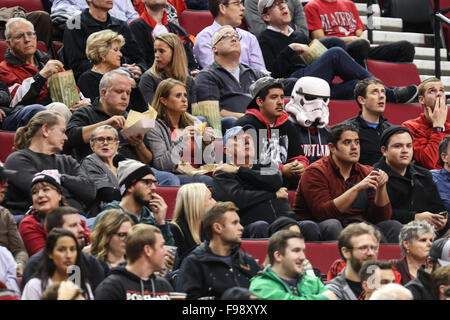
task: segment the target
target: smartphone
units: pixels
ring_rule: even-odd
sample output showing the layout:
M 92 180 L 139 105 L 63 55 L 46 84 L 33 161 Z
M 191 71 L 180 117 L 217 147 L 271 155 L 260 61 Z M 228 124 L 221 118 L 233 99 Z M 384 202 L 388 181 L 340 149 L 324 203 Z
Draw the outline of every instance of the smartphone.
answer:
M 449 213 L 446 211 L 442 211 L 436 214 L 443 216 L 445 216 Z

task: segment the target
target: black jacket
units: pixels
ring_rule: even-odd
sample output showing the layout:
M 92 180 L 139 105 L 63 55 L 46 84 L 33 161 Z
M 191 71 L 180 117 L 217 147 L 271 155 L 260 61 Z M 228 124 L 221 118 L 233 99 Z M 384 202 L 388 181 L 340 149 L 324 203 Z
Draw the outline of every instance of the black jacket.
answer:
M 389 176 L 389 180 L 387 184 L 387 190 L 392 208 L 392 219 L 397 220 L 403 224 L 407 223 L 414 220 L 415 214 L 427 211 L 434 213 L 445 211 L 446 209 L 440 197 L 436 186 L 429 171 L 411 162 L 404 177 L 394 171 L 387 165 L 384 156 L 378 162 L 374 164 L 374 167 L 379 168 L 386 172 Z
M 221 171 L 216 172 L 213 177 L 212 195 L 215 200 L 220 201 L 232 201 L 239 209 L 240 223 L 245 226 L 253 222 L 262 220 L 271 223 L 278 217 L 287 215 L 295 218 L 295 215 L 287 199 L 276 199 L 276 193 L 282 186 L 283 181 L 280 170 L 276 167 L 272 168 L 262 168 L 256 165 L 253 168 L 239 167 L 237 174 L 234 174 Z
M 169 225 L 170 230 L 172 233 L 177 249 L 177 256 L 176 260 L 174 264 L 174 270 L 178 269 L 185 257 L 189 255 L 198 245 L 194 240 L 186 220 L 184 216 L 182 216 L 176 221 L 176 226 L 173 221 Z M 201 229 L 200 240 L 202 241 L 206 239 L 203 229 Z
M 94 294 L 96 300 L 169 300 L 169 296 L 168 293 L 174 290 L 168 281 L 160 277 L 153 274 L 146 280 L 141 279 L 140 277 L 130 272 L 124 267 L 118 267 L 111 269 L 110 273 L 100 284 L 95 291 Z
M 214 297 L 218 300 L 227 289 L 236 286 L 248 288 L 250 284 L 249 280 L 256 275 L 260 268 L 252 256 L 241 251 L 239 243 L 231 249 L 231 265 L 225 261 L 224 257 L 213 254 L 209 246 L 209 242 L 205 241 L 192 252 L 189 256 L 185 258 L 181 266 L 179 274 L 176 280 L 176 291 L 188 293 L 187 299 L 197 299 L 201 297 Z
M 147 66 L 152 66 L 154 61 L 154 51 L 152 33 L 154 26 L 149 25 L 144 19 L 140 18 L 131 22 L 129 26 L 136 40 L 140 47 L 146 62 Z M 186 31 L 181 27 L 171 22 L 167 22 L 165 26 L 169 31 L 171 33 L 178 35 L 180 39 L 184 46 L 188 62 L 188 67 L 190 70 L 201 69 L 197 62 L 193 54 L 193 44 L 188 35 Z
M 431 289 L 431 275 L 424 271 L 424 264 L 418 270 L 417 277 L 406 284 L 405 288 L 409 289 L 413 295 L 414 300 L 439 300 L 433 293 Z
M 10 94 L 8 88 L 5 83 L 4 83 L 0 81 L 0 109 L 4 111 L 8 116 L 11 111 L 11 108 L 9 107 L 10 101 Z
M 105 277 L 105 273 L 104 268 L 101 264 L 95 257 L 88 253 L 82 252 L 82 258 L 88 273 L 87 278 L 92 290 L 95 290 L 99 284 L 103 281 Z M 42 250 L 30 257 L 25 266 L 21 283 L 21 289 L 23 289 L 28 281 L 32 278 L 33 274 L 37 271 L 39 262 L 45 250 Z
M 289 44 L 293 43 L 308 44 L 310 39 L 301 31 L 294 31 L 289 37 L 283 34 L 266 28 L 258 37 L 258 41 L 260 45 L 266 67 L 268 71 L 272 72 L 272 77 L 277 78 L 285 78 L 290 76 L 295 71 L 306 66 L 301 58 L 294 50 L 289 47 Z
M 66 69 L 72 69 L 77 80 L 82 73 L 92 68 L 92 64 L 88 59 L 85 52 L 87 39 L 92 33 L 104 30 L 109 29 L 125 37 L 125 44 L 121 49 L 123 56 L 121 62 L 131 64 L 135 63 L 141 68 L 143 72 L 148 69 L 139 46 L 126 22 L 115 18 L 109 15 L 106 22 L 104 23 L 94 19 L 89 12 L 89 9 L 84 9 L 82 13 L 71 18 L 67 21 L 63 39 L 64 45 L 62 49 L 62 59 Z
M 361 110 L 357 116 L 346 121 L 346 123 L 352 124 L 359 129 L 360 149 L 360 156 L 359 163 L 366 165 L 372 165 L 378 161 L 379 161 L 382 156 L 380 148 L 380 139 L 382 132 L 393 125 L 386 121 L 388 120 L 380 115 L 379 119 L 379 123 L 377 128 L 370 127 L 361 116 Z
M 103 111 L 98 98 L 90 105 L 81 107 L 73 113 L 67 125 L 66 134 L 68 136 L 68 140 L 66 143 L 72 151 L 72 156 L 80 161 L 93 152 L 89 144 L 84 142 L 82 132 L 83 127 L 98 123 L 110 119 L 109 115 Z M 119 148 L 119 153 L 126 158 L 138 159 L 134 149 L 120 133 L 119 138 L 120 143 Z M 121 115 L 127 118 L 127 112 L 123 112 Z

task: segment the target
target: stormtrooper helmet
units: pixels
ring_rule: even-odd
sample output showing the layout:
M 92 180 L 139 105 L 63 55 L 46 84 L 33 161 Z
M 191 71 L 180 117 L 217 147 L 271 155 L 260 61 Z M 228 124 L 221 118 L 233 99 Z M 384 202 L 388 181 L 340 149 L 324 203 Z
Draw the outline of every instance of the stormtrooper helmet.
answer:
M 330 86 L 326 81 L 320 78 L 306 76 L 298 79 L 292 91 L 290 100 L 285 107 L 285 111 L 290 114 L 292 119 L 300 125 L 304 127 L 309 127 L 314 126 L 318 128 L 323 128 L 329 123 L 329 113 L 328 106 L 330 95 Z

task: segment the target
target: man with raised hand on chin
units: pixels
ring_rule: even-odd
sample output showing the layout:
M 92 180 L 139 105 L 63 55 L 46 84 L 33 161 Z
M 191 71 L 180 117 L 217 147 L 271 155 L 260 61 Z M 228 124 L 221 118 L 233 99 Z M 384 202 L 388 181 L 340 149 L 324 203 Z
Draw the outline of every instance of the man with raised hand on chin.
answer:
M 447 119 L 448 109 L 446 102 L 445 88 L 441 80 L 433 77 L 425 80 L 418 86 L 418 99 L 423 108 L 423 112 L 419 117 L 405 121 L 401 125 L 408 128 L 412 133 L 414 140 L 414 158 L 417 164 L 427 169 L 440 169 L 439 157 L 439 144 L 444 137 L 450 133 L 450 123 Z

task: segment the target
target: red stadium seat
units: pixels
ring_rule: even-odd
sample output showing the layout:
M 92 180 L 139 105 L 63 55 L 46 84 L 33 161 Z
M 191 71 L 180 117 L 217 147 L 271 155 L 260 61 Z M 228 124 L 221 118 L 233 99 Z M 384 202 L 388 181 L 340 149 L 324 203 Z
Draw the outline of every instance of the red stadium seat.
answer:
M 402 251 L 400 245 L 396 244 L 382 244 L 379 249 L 378 258 L 380 260 L 386 260 L 401 259 L 402 257 Z
M 383 82 L 385 86 L 390 87 L 401 87 L 409 85 L 419 85 L 421 81 L 419 73 L 417 67 L 414 63 L 396 63 L 381 61 L 371 60 L 367 60 L 367 67 L 368 71 L 378 78 Z
M 7 48 L 8 48 L 5 40 L 0 40 L 0 62 L 4 60 L 5 60 L 5 55 Z
M 356 101 L 352 100 L 331 100 L 328 105 L 329 109 L 329 126 L 332 126 L 336 124 L 340 123 L 357 115 L 360 110 L 359 106 L 357 105 Z
M 306 242 L 306 256 L 312 265 L 314 267 L 320 270 L 321 274 L 326 274 L 328 270 L 331 265 L 336 259 L 341 258 L 338 249 L 337 242 Z
M 206 27 L 213 23 L 214 19 L 210 11 L 204 10 L 191 10 L 187 9 L 182 12 L 179 16 L 179 21 L 180 25 L 185 29 L 187 33 L 195 36 Z
M 387 103 L 385 111 L 382 115 L 391 123 L 397 125 L 401 125 L 404 121 L 418 117 L 422 112 L 422 106 L 419 104 L 395 104 Z M 330 114 L 329 127 L 342 122 L 355 116 L 359 113 L 360 109 L 356 102 L 357 101 L 331 100 L 329 104 L 329 110 Z M 447 117 L 450 121 L 450 111 Z
M 44 11 L 41 0 L 1 0 L 0 3 L 0 7 L 4 7 L 11 8 L 9 7 L 19 6 L 23 8 L 28 12 L 37 11 Z
M 168 207 L 166 216 L 166 220 L 172 220 L 173 218 L 173 213 L 175 208 L 176 198 L 179 187 L 157 187 L 156 192 L 158 194 L 164 199 Z
M 13 153 L 14 140 L 15 132 L 1 131 L 0 132 L 0 160 L 4 163 L 9 154 Z
M 260 266 L 262 265 L 265 259 L 267 254 L 267 250 L 268 240 L 266 239 L 258 239 L 260 240 L 252 239 L 244 239 L 246 240 L 242 240 L 241 249 L 243 251 L 253 256 Z

